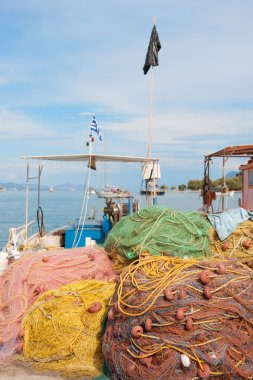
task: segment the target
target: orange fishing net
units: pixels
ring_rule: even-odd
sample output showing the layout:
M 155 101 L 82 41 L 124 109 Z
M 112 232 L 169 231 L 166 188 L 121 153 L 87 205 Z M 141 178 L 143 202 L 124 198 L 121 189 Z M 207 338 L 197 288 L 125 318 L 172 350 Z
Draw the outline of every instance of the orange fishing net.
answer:
M 105 250 L 95 247 L 88 247 L 65 250 L 58 250 L 35 252 L 26 254 L 11 265 L 0 278 L 0 335 L 1 339 L 0 354 L 0 358 L 3 359 L 16 352 L 22 350 L 18 345 L 17 337 L 20 332 L 20 327 L 22 320 L 28 309 L 37 299 L 43 293 L 49 290 L 56 289 L 64 284 L 76 281 L 82 278 L 87 279 L 108 280 L 116 276 Z
M 187 259 L 149 256 L 130 265 L 121 275 L 121 280 L 113 300 L 113 305 L 108 313 L 108 321 L 103 343 L 103 353 L 109 367 L 116 379 L 132 380 L 142 379 L 177 380 L 201 378 L 218 379 L 249 379 L 253 372 L 253 270 L 235 261 L 213 259 L 200 262 L 194 259 Z

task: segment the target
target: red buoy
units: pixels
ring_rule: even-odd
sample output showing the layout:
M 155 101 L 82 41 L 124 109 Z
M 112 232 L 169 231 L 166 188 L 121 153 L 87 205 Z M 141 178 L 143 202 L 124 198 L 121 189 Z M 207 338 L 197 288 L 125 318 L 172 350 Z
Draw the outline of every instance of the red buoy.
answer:
M 108 312 L 108 316 L 107 314 L 109 320 L 113 320 L 114 318 L 114 314 L 112 309 L 111 308 Z
M 211 288 L 207 285 L 205 285 L 204 288 L 204 295 L 207 299 L 211 299 L 212 297 Z
M 152 329 L 152 319 L 151 318 L 147 318 L 145 322 L 145 328 L 148 332 L 149 331 Z
M 193 327 L 193 320 L 190 316 L 189 318 L 187 318 L 185 327 L 187 331 L 191 330 Z
M 211 272 L 208 270 L 202 270 L 199 275 L 199 277 L 200 281 L 204 284 L 206 284 L 210 281 L 211 277 Z
M 133 326 L 132 330 L 131 331 L 132 336 L 137 339 L 141 337 L 141 334 L 143 334 L 143 328 L 141 326 L 137 325 L 138 326 Z
M 228 242 L 224 242 L 221 246 L 222 251 L 226 251 L 229 247 L 229 243 Z
M 208 364 L 206 363 L 204 363 L 202 364 L 203 370 L 199 367 L 197 372 L 199 377 L 202 379 L 205 379 L 209 377 L 210 373 L 210 368 Z
M 168 287 L 167 287 L 164 292 L 165 296 L 167 300 L 173 300 L 174 298 L 173 294 L 170 288 Z
M 99 302 L 93 302 L 87 310 L 90 313 L 95 313 L 101 310 L 102 308 L 102 304 Z
M 219 263 L 217 266 L 217 270 L 216 271 L 218 274 L 222 275 L 226 273 L 226 268 L 224 264 L 223 263 Z
M 184 309 L 183 308 L 179 308 L 176 313 L 176 319 L 179 320 L 179 321 L 184 319 Z
M 186 290 L 182 289 L 181 289 L 179 293 L 179 299 L 185 299 L 186 297 Z

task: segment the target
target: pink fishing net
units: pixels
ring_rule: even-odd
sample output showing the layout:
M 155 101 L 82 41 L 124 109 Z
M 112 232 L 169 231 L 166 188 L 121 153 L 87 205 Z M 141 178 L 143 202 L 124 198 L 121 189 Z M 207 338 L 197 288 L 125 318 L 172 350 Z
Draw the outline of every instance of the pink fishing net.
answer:
M 18 337 L 22 336 L 20 329 L 21 323 L 26 312 L 31 305 L 33 305 L 39 296 L 46 291 L 56 289 L 63 285 L 82 279 L 93 279 L 106 281 L 115 278 L 115 273 L 106 252 L 102 248 L 94 247 L 88 247 L 63 250 L 40 251 L 28 253 L 16 261 L 8 268 L 0 279 L 0 358 L 4 359 L 15 352 L 19 351 L 19 343 Z

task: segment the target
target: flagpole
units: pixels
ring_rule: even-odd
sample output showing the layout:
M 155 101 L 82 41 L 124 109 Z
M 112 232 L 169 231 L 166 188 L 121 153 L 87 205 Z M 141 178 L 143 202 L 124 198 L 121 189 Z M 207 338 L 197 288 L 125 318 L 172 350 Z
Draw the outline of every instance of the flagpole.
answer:
M 148 131 L 149 129 L 148 136 L 149 144 L 148 153 L 148 157 L 152 158 L 152 141 L 153 113 L 153 103 L 154 83 L 154 73 L 153 66 L 151 66 L 150 85 L 150 92 L 149 111 L 149 126 Z M 155 176 L 154 165 L 153 168 L 153 190 L 151 193 L 151 200 L 147 203 L 156 204 L 157 202 L 156 193 L 155 180 Z M 156 23 L 156 18 L 154 15 L 154 27 Z
M 154 16 L 154 25 L 152 30 L 145 62 L 143 69 L 145 76 L 151 67 L 150 82 L 150 90 L 149 103 L 148 126 L 148 158 L 152 158 L 152 137 L 153 115 L 153 103 L 154 83 L 154 79 L 153 66 L 159 66 L 158 57 L 158 53 L 161 48 L 161 46 L 158 34 L 156 30 L 156 19 Z M 152 203 L 155 204 L 157 203 L 156 192 L 156 187 L 155 178 L 157 174 L 157 166 L 153 166 L 152 170 L 150 174 L 150 178 L 146 180 L 146 188 L 147 202 L 148 204 Z M 151 196 L 149 199 L 148 193 L 149 189 L 148 188 L 148 182 L 153 178 L 153 189 L 149 191 Z

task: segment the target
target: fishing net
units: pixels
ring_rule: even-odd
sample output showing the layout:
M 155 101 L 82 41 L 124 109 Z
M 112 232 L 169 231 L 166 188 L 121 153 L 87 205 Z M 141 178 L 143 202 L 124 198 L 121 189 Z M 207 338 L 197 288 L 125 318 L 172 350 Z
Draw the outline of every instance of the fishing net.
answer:
M 253 222 L 249 220 L 240 224 L 240 226 L 225 240 L 221 242 L 219 238 L 213 227 L 211 228 L 210 239 L 210 249 L 214 255 L 221 255 L 226 258 L 233 257 L 239 260 L 240 262 L 245 263 L 252 268 L 253 266 Z
M 25 255 L 16 261 L 8 268 L 0 279 L 0 335 L 1 339 L 0 354 L 0 358 L 4 359 L 18 350 L 18 345 L 17 338 L 20 331 L 20 327 L 23 317 L 30 306 L 34 304 L 39 295 L 46 291 L 58 288 L 65 284 L 79 280 L 82 278 L 87 279 L 108 280 L 115 277 L 115 273 L 112 268 L 112 265 L 105 251 L 96 247 L 89 247 L 64 250 L 58 250 L 34 252 Z
M 108 303 L 114 293 L 115 287 L 115 283 L 110 283 L 102 281 L 90 280 L 84 280 L 73 284 L 69 284 L 64 286 L 59 289 L 47 292 L 42 295 L 29 310 L 23 322 L 22 327 L 24 331 L 24 358 L 35 364 L 36 368 L 57 371 L 67 376 L 98 376 L 102 371 L 103 366 L 102 343 L 102 323 L 106 314 Z
M 113 228 L 109 234 L 104 245 L 105 249 L 109 252 L 115 266 L 115 270 L 120 270 L 124 265 L 129 264 L 129 260 L 136 258 L 143 252 L 148 252 L 152 255 L 163 255 L 198 257 L 207 256 L 209 251 L 209 234 L 210 224 L 199 212 L 179 212 L 164 207 L 152 206 L 143 209 L 129 216 L 122 218 Z
M 162 256 L 152 257 L 147 257 L 133 263 L 121 273 L 121 281 L 113 298 L 108 315 L 108 321 L 103 343 L 103 352 L 107 363 L 115 379 L 132 380 L 143 379 L 176 380 L 205 378 L 216 379 L 245 379 L 251 378 L 253 371 L 253 270 L 236 261 L 211 259 L 207 261 L 199 261 L 192 259 L 173 258 Z

